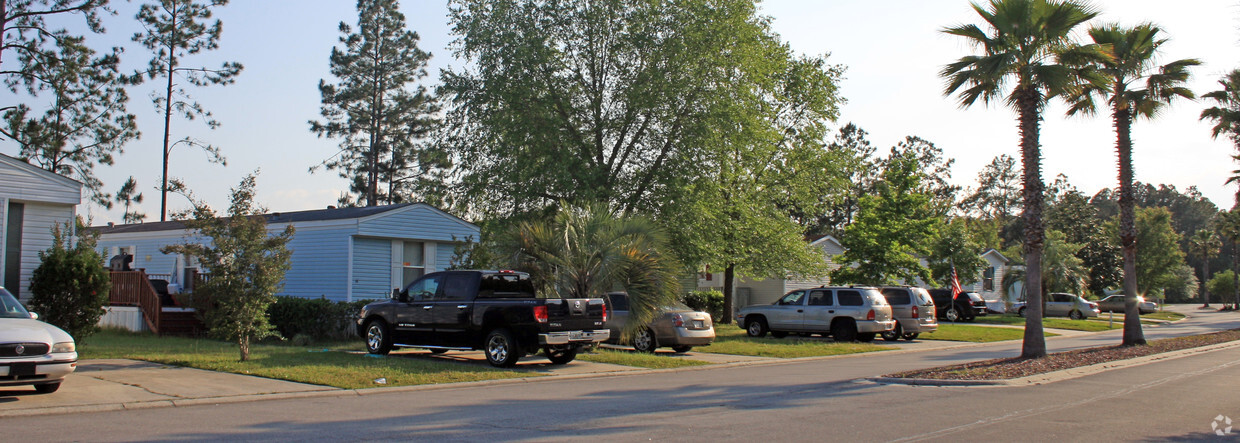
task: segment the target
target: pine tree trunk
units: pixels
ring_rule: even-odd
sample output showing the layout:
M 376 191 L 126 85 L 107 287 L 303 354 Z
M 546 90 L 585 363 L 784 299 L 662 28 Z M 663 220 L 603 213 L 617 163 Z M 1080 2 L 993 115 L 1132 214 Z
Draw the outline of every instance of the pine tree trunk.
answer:
M 1023 217 L 1026 223 L 1024 251 L 1026 255 L 1026 323 L 1021 358 L 1040 358 L 1046 356 L 1046 346 L 1042 322 L 1043 309 L 1042 297 L 1042 264 L 1044 233 L 1042 218 L 1044 196 L 1040 165 L 1039 126 L 1039 110 L 1040 96 L 1036 89 L 1022 85 L 1015 92 L 1019 106 L 1019 128 L 1021 139 L 1023 174 L 1023 192 L 1024 204 Z
M 1117 107 L 1112 114 L 1117 136 L 1116 147 L 1118 156 L 1119 176 L 1120 237 L 1123 257 L 1123 288 L 1125 295 L 1125 312 L 1122 346 L 1146 345 L 1141 324 L 1137 299 L 1138 293 L 1136 266 L 1137 230 L 1135 226 L 1135 203 L 1133 185 L 1132 147 L 1130 135 L 1131 127 L 1131 109 L 1127 107 Z M 1114 93 L 1118 96 L 1122 96 L 1124 91 L 1120 88 Z
M 722 324 L 731 324 L 733 317 L 735 291 L 734 278 L 735 264 L 728 264 L 724 273 L 724 295 L 722 319 Z
M 177 12 L 175 7 L 171 14 L 170 25 L 171 33 L 169 37 L 168 54 L 167 78 L 165 94 L 163 144 L 162 157 L 161 213 L 159 221 L 167 221 L 167 213 L 168 174 L 170 151 L 170 125 L 172 108 L 171 104 L 174 84 L 173 77 L 176 64 L 175 44 L 177 37 Z
M 243 335 L 239 337 L 240 359 L 241 362 L 248 361 L 250 354 L 249 339 L 249 335 Z

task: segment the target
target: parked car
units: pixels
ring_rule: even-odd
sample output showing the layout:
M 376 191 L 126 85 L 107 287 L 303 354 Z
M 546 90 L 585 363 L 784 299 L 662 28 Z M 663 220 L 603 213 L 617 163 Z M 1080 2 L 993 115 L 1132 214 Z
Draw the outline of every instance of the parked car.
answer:
M 825 287 L 791 291 L 772 304 L 748 306 L 740 310 L 737 315 L 738 323 L 744 327 L 750 337 L 764 337 L 769 331 L 773 337 L 781 338 L 793 333 L 830 335 L 837 341 L 871 341 L 880 333 L 892 330 L 896 323 L 892 316 L 892 310 L 878 289 L 871 287 Z
M 1099 304 L 1088 301 L 1077 295 L 1065 293 L 1051 293 L 1046 295 L 1047 299 L 1044 317 L 1065 316 L 1075 320 L 1083 319 L 1089 317 L 1097 317 L 1100 313 Z M 1011 309 L 1022 317 L 1026 315 L 1026 302 L 1022 301 L 1012 305 Z
M 936 331 L 938 327 L 935 304 L 932 298 L 924 288 L 907 286 L 881 287 L 881 292 L 892 309 L 893 315 L 897 322 L 892 330 L 881 333 L 884 340 L 895 341 L 901 338 L 912 340 L 918 337 L 923 331 L 927 333 Z
M 1101 312 L 1112 312 L 1125 313 L 1125 295 L 1121 294 L 1116 294 L 1104 298 L 1097 303 Z M 1149 314 L 1157 311 L 1157 304 L 1151 301 L 1147 301 L 1143 296 L 1137 296 L 1137 305 L 1140 314 Z
M 36 314 L 28 312 L 12 294 L 0 286 L 0 386 L 32 385 L 39 393 L 51 393 L 57 391 L 66 376 L 75 370 L 78 358 L 74 340 L 69 334 L 57 327 L 38 320 Z
M 602 298 L 582 299 L 539 298 L 527 272 L 462 270 L 430 273 L 416 280 L 403 290 L 394 292 L 392 299 L 366 304 L 357 320 L 358 333 L 365 341 L 369 353 L 383 355 L 398 347 L 426 348 L 438 353 L 453 350 L 483 350 L 488 362 L 495 367 L 512 367 L 522 357 L 542 350 L 553 364 L 565 364 L 572 361 L 581 349 L 605 341 L 611 334 L 605 325 L 608 313 Z
M 985 302 L 979 294 L 971 292 L 963 292 L 953 300 L 951 289 L 931 289 L 927 291 L 931 296 L 936 306 L 936 317 L 954 322 L 959 321 L 972 322 L 978 316 L 986 316 L 988 311 Z
M 711 316 L 707 313 L 694 310 L 680 303 L 669 306 L 662 307 L 654 320 L 644 328 L 638 330 L 632 338 L 632 346 L 639 352 L 653 352 L 660 347 L 670 347 L 677 353 L 689 352 L 694 346 L 708 346 L 715 340 L 715 333 Z M 606 323 L 611 332 L 608 342 L 616 345 L 620 342 L 622 332 L 628 324 L 629 316 L 629 301 L 628 294 L 623 292 L 606 293 L 605 299 L 609 310 L 609 318 Z

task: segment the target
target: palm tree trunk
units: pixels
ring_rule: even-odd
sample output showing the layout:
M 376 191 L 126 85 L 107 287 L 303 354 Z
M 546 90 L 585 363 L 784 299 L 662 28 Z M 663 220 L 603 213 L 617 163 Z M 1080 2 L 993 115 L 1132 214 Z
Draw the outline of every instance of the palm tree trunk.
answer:
M 1117 137 L 1116 145 L 1119 167 L 1119 179 L 1120 235 L 1123 257 L 1123 287 L 1125 295 L 1125 314 L 1122 346 L 1146 345 L 1141 326 L 1137 301 L 1138 292 L 1136 268 L 1136 243 L 1137 231 L 1135 225 L 1135 207 L 1133 185 L 1132 148 L 1130 135 L 1131 127 L 1131 108 L 1116 106 L 1113 116 Z M 1117 96 L 1122 96 L 1122 89 L 1116 92 Z
M 722 320 L 721 323 L 726 324 L 732 323 L 732 316 L 734 309 L 734 305 L 735 287 L 734 283 L 735 271 L 735 264 L 728 264 L 725 269 L 724 276 L 724 294 Z
M 1026 323 L 1021 358 L 1040 358 L 1046 356 L 1046 345 L 1043 333 L 1042 278 L 1042 263 L 1044 236 L 1044 227 L 1042 222 L 1043 202 L 1043 184 L 1041 176 L 1039 136 L 1039 111 L 1040 95 L 1036 89 L 1022 85 L 1015 92 L 1019 106 L 1019 126 L 1022 153 L 1024 204 L 1023 217 L 1026 223 L 1024 251 L 1026 255 Z
M 1237 308 L 1240 308 L 1240 258 L 1237 253 L 1237 242 L 1232 239 L 1232 264 L 1233 276 L 1234 300 Z

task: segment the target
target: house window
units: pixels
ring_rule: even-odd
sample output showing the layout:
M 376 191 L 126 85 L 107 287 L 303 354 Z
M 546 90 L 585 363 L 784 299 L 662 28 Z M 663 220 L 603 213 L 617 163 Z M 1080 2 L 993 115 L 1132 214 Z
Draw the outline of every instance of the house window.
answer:
M 988 292 L 994 291 L 994 285 L 995 271 L 996 271 L 994 267 L 986 267 L 983 272 L 983 278 L 982 280 L 983 286 L 982 290 Z
M 402 283 L 400 287 L 405 287 L 425 274 L 424 245 L 420 242 L 407 242 L 403 242 L 402 265 Z

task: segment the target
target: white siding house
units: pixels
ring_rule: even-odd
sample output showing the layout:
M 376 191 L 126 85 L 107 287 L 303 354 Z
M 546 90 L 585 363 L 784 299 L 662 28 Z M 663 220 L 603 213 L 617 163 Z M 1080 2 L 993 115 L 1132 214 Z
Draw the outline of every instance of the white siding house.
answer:
M 51 247 L 53 240 L 51 232 L 53 226 L 71 221 L 76 217 L 76 205 L 81 204 L 82 184 L 76 181 L 33 166 L 15 158 L 0 154 L 0 252 L 0 285 L 24 300 L 29 298 L 29 280 L 33 271 L 40 263 L 38 253 Z
M 346 301 L 386 298 L 394 288 L 402 287 L 423 274 L 446 269 L 457 245 L 469 239 L 478 240 L 480 230 L 477 226 L 429 205 L 416 203 L 372 207 L 329 209 L 267 214 L 268 232 L 279 232 L 289 225 L 295 226 L 295 233 L 289 244 L 291 265 L 279 295 Z M 100 231 L 99 249 L 109 258 L 122 253 L 133 255 L 132 267 L 145 269 L 148 274 L 170 274 L 174 282 L 186 285 L 186 269 L 200 269 L 199 265 L 180 256 L 159 252 L 166 245 L 208 241 L 185 228 L 184 223 L 172 221 L 91 228 Z
M 772 279 L 760 279 L 740 278 L 736 284 L 736 297 L 734 305 L 737 309 L 749 305 L 768 304 L 772 303 L 788 292 L 798 289 L 817 287 L 830 284 L 829 276 L 803 276 L 788 274 L 784 278 Z M 841 266 L 833 261 L 835 257 L 843 253 L 844 249 L 837 238 L 828 235 L 816 238 L 811 240 L 811 246 L 821 249 L 829 272 Z M 712 289 L 722 291 L 723 285 L 723 272 L 712 272 L 708 271 L 700 274 L 697 285 L 699 290 L 708 290 Z

